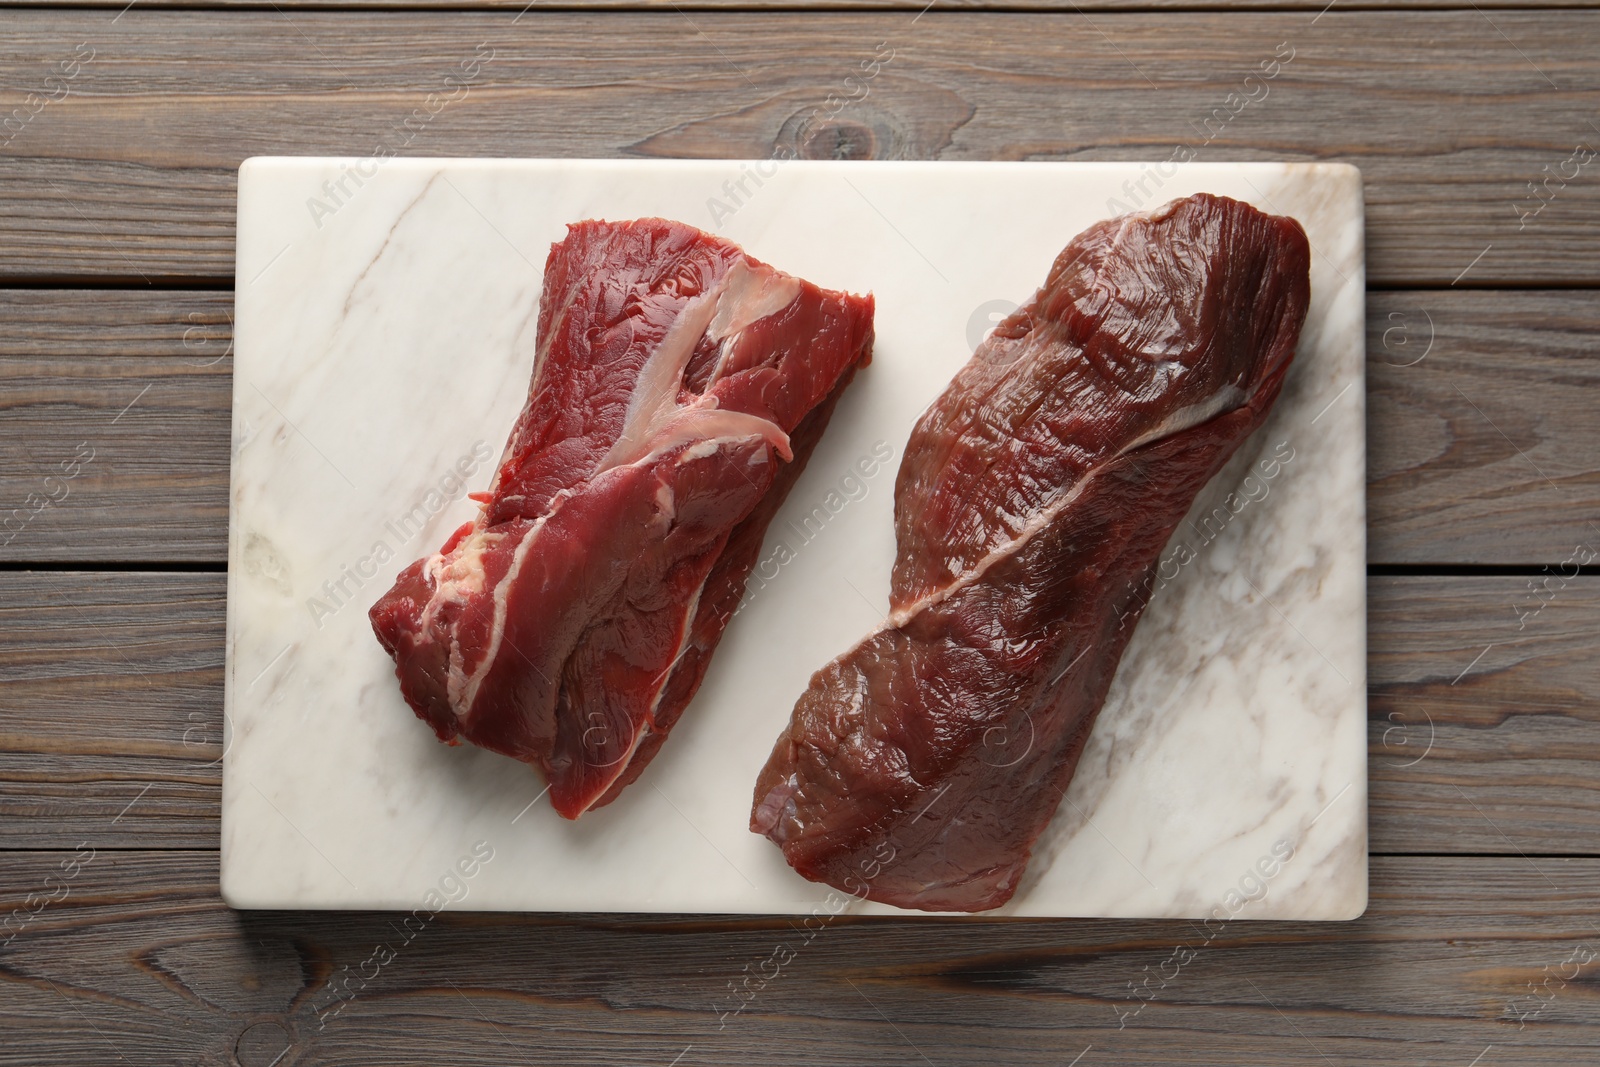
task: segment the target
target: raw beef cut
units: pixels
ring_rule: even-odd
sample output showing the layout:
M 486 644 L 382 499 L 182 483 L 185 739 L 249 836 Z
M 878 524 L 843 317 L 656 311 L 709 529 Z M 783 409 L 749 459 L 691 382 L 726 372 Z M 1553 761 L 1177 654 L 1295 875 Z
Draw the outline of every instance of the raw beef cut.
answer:
M 542 767 L 555 810 L 569 819 L 610 800 L 642 771 L 693 696 L 757 556 L 765 528 L 806 461 L 852 373 L 869 360 L 873 335 L 873 298 L 826 291 L 750 258 L 734 245 L 675 221 L 575 223 L 547 258 L 530 392 L 477 518 L 459 529 L 436 554 L 409 565 L 369 614 L 378 639 L 394 658 L 403 695 L 443 741 L 464 740 Z
M 1013 896 L 1033 845 L 1060 802 L 1149 591 L 1160 552 L 1197 493 L 1269 412 L 1293 355 L 1309 299 L 1309 246 L 1300 225 L 1231 200 L 1202 195 L 1096 224 L 1067 245 L 1034 298 L 1000 324 L 918 422 L 906 446 L 895 489 L 896 554 L 887 620 L 854 648 L 814 674 L 757 782 L 750 826 L 775 841 L 798 873 L 866 898 L 912 909 L 974 911 L 996 908 Z

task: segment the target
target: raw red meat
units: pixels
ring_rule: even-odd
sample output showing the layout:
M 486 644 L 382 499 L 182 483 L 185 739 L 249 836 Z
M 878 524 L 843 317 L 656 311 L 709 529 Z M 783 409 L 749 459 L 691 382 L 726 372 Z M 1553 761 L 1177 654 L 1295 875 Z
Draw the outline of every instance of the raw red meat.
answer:
M 462 739 L 540 766 L 548 777 L 553 807 L 568 819 L 611 799 L 640 773 L 694 694 L 758 553 L 765 528 L 804 464 L 853 372 L 871 358 L 873 298 L 826 291 L 750 258 L 732 244 L 675 221 L 647 219 L 625 223 L 581 222 L 552 248 L 546 266 L 530 392 L 477 519 L 458 530 L 438 552 L 409 566 L 369 613 L 377 637 L 394 658 L 404 698 L 444 741 Z
M 1012 897 L 1036 840 L 1059 805 L 1149 591 L 1161 551 L 1197 493 L 1268 413 L 1291 362 L 1309 299 L 1309 248 L 1300 225 L 1231 200 L 1203 195 L 1094 225 L 1067 245 L 1032 301 L 1001 323 L 917 424 L 906 447 L 896 486 L 897 551 L 887 620 L 856 647 L 815 673 L 757 782 L 750 826 L 775 841 L 798 873 L 858 895 L 910 909 L 977 911 L 997 907 Z

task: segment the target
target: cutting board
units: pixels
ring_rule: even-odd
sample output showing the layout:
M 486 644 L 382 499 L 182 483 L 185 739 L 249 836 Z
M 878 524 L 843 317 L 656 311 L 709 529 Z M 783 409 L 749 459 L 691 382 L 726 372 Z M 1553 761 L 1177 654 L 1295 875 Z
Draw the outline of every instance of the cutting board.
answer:
M 1341 165 L 314 159 L 249 159 L 239 175 L 221 891 L 233 907 L 831 914 L 896 910 L 858 903 L 793 874 L 774 845 L 746 829 L 754 779 L 810 674 L 873 627 L 887 610 L 894 474 L 912 425 L 993 323 L 1034 291 L 1062 246 L 1094 220 L 1206 190 L 1299 219 L 1312 242 L 1312 304 L 1295 363 L 1271 418 L 1203 492 L 1168 548 L 1152 603 L 1129 646 L 1077 773 L 1015 899 L 999 915 L 1352 919 L 1367 903 L 1362 192 L 1357 171 Z M 699 692 L 659 757 L 617 803 L 568 823 L 552 812 L 535 769 L 481 749 L 443 746 L 406 706 L 365 613 L 402 567 L 431 552 L 475 510 L 465 494 L 485 488 L 528 387 L 544 258 L 569 221 L 656 215 L 727 236 L 758 258 L 823 286 L 877 295 L 877 346 L 768 535 L 756 573 Z M 1031 739 L 994 737 L 994 762 L 1018 759 Z

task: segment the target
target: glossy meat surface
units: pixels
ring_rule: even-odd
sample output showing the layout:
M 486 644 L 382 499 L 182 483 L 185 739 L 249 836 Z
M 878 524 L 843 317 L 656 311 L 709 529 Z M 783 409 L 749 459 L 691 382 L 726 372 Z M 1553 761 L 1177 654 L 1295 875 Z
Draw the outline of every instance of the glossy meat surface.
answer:
M 568 819 L 611 799 L 641 772 L 692 697 L 758 552 L 764 529 L 820 436 L 840 391 L 871 354 L 873 300 L 827 291 L 753 260 L 735 246 L 680 223 L 646 219 L 627 223 L 582 222 L 552 248 L 546 267 L 530 391 L 476 520 L 459 529 L 438 552 L 409 566 L 369 613 L 378 639 L 394 658 L 404 698 L 444 741 L 462 739 L 540 766 L 549 780 L 552 805 Z
M 1033 299 L 999 325 L 917 424 L 906 447 L 896 486 L 896 550 L 888 617 L 875 633 L 815 674 L 757 782 L 750 826 L 779 844 L 798 873 L 861 896 L 911 909 L 977 911 L 998 907 L 1014 894 L 1033 845 L 1059 805 L 1153 582 L 1145 581 L 1198 491 L 1266 417 L 1291 362 L 1309 300 L 1309 248 L 1300 225 L 1231 200 L 1202 195 L 1094 225 L 1067 245 Z

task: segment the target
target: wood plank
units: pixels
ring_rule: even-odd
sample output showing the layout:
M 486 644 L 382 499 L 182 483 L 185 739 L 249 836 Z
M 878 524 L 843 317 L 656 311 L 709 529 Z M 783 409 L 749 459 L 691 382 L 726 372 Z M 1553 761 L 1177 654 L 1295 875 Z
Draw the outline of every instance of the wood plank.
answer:
M 1600 426 L 1593 414 L 1600 389 L 1600 353 L 1593 341 L 1600 328 L 1600 294 L 1589 292 L 1469 292 L 1371 293 L 1368 302 L 1368 456 L 1369 560 L 1376 563 L 1561 563 L 1581 542 L 1600 546 Z
M 0 561 L 225 561 L 231 396 L 231 292 L 0 291 L 0 508 Z
M 348 1063 L 423 1064 L 902 1064 L 1092 1064 L 1455 1065 L 1506 1063 L 1568 1065 L 1600 1057 L 1600 1004 L 1593 995 L 1600 861 L 1505 858 L 1380 858 L 1373 863 L 1371 911 L 1349 924 L 1030 921 L 834 920 L 810 937 L 784 920 L 614 916 L 477 915 L 445 911 L 408 936 L 392 913 L 233 913 L 216 898 L 214 855 L 99 851 L 86 864 L 63 852 L 12 853 L 0 858 L 0 907 L 23 906 L 30 893 L 55 896 L 4 949 L 5 1063 L 243 1064 L 252 1067 Z M 789 955 L 743 1013 L 718 1022 L 730 984 L 758 971 L 782 947 Z M 1548 982 L 1547 1003 L 1532 1017 L 1529 986 Z M 1131 989 L 1147 979 L 1150 1001 L 1137 1013 Z
M 1362 165 L 1367 179 L 1369 278 L 1380 285 L 1590 284 L 1600 280 L 1592 249 L 1600 235 L 1600 188 L 1589 160 L 1536 218 L 1528 183 L 1573 167 L 1576 145 L 1600 143 L 1594 117 L 1600 105 L 1600 24 L 1578 11 L 1385 11 L 1048 14 L 931 12 L 913 24 L 906 12 L 638 12 L 622 18 L 604 12 L 448 13 L 133 11 L 114 19 L 112 11 L 10 11 L 0 50 L 0 112 L 23 105 L 26 91 L 81 46 L 95 51 L 44 109 L 9 137 L 0 171 L 0 267 L 10 278 L 227 278 L 231 275 L 234 169 L 248 154 L 373 152 L 381 142 L 407 155 L 632 156 L 766 156 L 781 148 L 812 156 L 968 159 L 1167 159 L 1177 148 L 1196 147 L 1201 159 L 1341 159 Z M 466 92 L 412 136 L 394 132 L 482 43 L 496 50 Z M 894 60 L 858 89 L 843 83 L 880 40 L 896 49 Z M 1207 141 L 1202 122 L 1238 91 L 1260 96 Z M 1258 89 L 1242 82 L 1283 45 L 1294 59 Z M 839 93 L 863 96 L 830 120 L 804 117 Z
M 0 513 L 0 562 L 224 561 L 226 554 L 231 293 L 0 290 L 0 499 L 9 506 Z M 1589 340 L 1600 331 L 1600 294 L 1582 291 L 1378 292 L 1369 296 L 1369 559 L 1375 563 L 1559 564 L 1579 542 L 1599 535 L 1588 519 L 1600 512 L 1600 428 L 1591 415 L 1600 381 L 1600 357 Z M 60 467 L 81 448 L 93 449 L 93 458 L 62 488 Z M 36 511 L 27 503 L 63 493 L 60 502 Z
M 1379 577 L 1369 580 L 1371 847 L 1378 852 L 1515 852 L 1600 855 L 1600 678 L 1593 669 L 1593 620 L 1600 605 L 1600 577 L 1586 576 L 1553 585 L 1536 600 L 1522 578 Z M 0 572 L 0 679 L 8 711 L 0 738 L 0 848 L 70 848 L 85 839 L 94 847 L 217 846 L 225 580 L 222 574 Z
M 198 574 L 12 572 L 0 576 L 0 685 L 6 710 L 0 732 L 0 847 L 38 844 L 71 847 L 86 838 L 97 848 L 123 845 L 215 847 L 219 833 L 226 575 Z
M 1573 578 L 1573 565 L 1536 578 L 1380 577 L 1369 579 L 1369 845 L 1375 852 L 1448 852 L 1600 854 L 1600 673 L 1595 670 L 1595 620 L 1600 609 L 1600 577 Z

